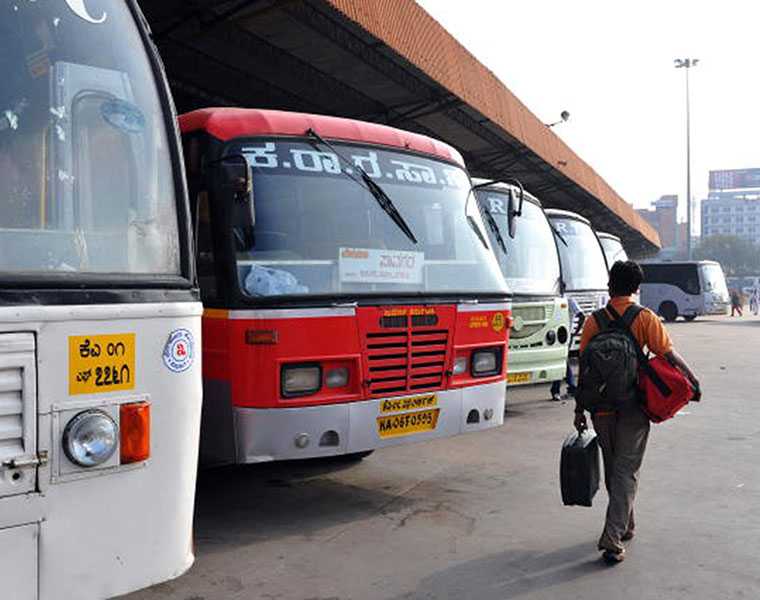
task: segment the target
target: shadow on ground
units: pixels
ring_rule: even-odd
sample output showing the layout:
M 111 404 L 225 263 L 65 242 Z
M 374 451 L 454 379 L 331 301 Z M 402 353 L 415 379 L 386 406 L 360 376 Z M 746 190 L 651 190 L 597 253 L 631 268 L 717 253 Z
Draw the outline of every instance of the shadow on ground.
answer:
M 396 597 L 390 600 L 502 600 L 514 598 L 543 589 L 557 587 L 586 576 L 591 576 L 609 567 L 604 566 L 592 543 L 586 543 L 543 554 L 512 550 L 448 568 L 425 579 L 416 590 Z M 556 597 L 564 597 L 558 588 Z
M 194 529 L 198 555 L 214 551 L 217 547 L 244 546 L 252 543 L 268 541 L 290 535 L 311 536 L 323 529 L 364 518 L 383 510 L 394 512 L 405 508 L 409 502 L 389 492 L 350 485 L 328 476 L 332 473 L 349 468 L 360 468 L 359 462 L 336 459 L 313 460 L 219 468 L 200 471 L 198 480 Z

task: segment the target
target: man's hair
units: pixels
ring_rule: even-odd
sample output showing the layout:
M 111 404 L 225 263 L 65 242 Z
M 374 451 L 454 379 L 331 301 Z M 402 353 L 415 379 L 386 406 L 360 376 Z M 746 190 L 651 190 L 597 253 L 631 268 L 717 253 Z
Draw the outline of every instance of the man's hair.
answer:
M 618 261 L 613 264 L 609 274 L 609 290 L 611 294 L 618 296 L 629 296 L 637 290 L 644 279 L 644 275 L 639 263 L 632 261 Z

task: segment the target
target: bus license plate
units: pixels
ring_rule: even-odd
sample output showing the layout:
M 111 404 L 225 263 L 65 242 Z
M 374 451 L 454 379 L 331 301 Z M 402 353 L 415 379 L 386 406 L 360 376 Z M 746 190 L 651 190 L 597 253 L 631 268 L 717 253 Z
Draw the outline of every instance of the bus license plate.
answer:
M 421 432 L 434 430 L 437 424 L 440 408 L 397 414 L 387 416 L 377 417 L 377 426 L 381 438 L 385 438 Z
M 527 383 L 531 381 L 531 372 L 527 372 L 523 373 L 507 373 L 507 383 L 510 384 L 523 383 Z

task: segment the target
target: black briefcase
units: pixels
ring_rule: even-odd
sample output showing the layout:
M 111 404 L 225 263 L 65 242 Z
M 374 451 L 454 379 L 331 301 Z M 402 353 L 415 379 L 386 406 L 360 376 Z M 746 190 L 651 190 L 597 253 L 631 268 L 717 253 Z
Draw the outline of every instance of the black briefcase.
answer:
M 580 434 L 576 431 L 567 436 L 562 447 L 560 466 L 560 478 L 562 498 L 564 505 L 576 505 L 590 507 L 594 496 L 598 490 L 600 481 L 600 470 L 599 447 L 595 431 L 586 429 Z

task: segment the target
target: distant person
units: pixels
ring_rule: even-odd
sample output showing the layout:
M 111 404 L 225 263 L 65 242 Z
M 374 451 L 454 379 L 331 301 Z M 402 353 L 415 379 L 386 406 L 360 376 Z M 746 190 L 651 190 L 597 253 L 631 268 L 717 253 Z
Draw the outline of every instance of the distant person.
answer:
M 602 452 L 604 464 L 605 482 L 609 498 L 604 528 L 597 546 L 603 553 L 603 559 L 610 564 L 620 563 L 625 557 L 625 548 L 622 543 L 634 537 L 634 522 L 633 505 L 641 466 L 649 434 L 650 421 L 639 406 L 634 392 L 630 399 L 620 400 L 615 411 L 601 408 L 590 413 Z M 697 391 L 695 397 L 699 397 L 699 382 L 691 369 L 675 350 L 666 329 L 656 314 L 644 307 L 631 323 L 630 331 L 641 347 L 655 354 L 664 356 L 679 368 L 690 380 Z M 634 297 L 643 279 L 641 267 L 634 261 L 620 262 L 614 264 L 610 271 L 608 287 L 610 296 L 606 309 L 611 320 L 616 320 L 616 314 L 622 317 L 627 309 L 635 304 Z M 582 355 L 590 340 L 601 331 L 595 316 L 586 320 L 579 348 Z M 574 424 L 580 431 L 587 426 L 584 410 L 576 403 Z M 582 372 L 580 385 L 583 386 Z
M 757 288 L 753 288 L 752 293 L 750 299 L 750 309 L 753 314 L 757 316 L 760 311 L 760 290 Z
M 572 328 L 576 316 L 579 316 L 577 328 L 570 333 L 568 343 L 568 347 L 572 347 L 573 340 L 580 330 L 585 320 L 585 314 L 581 309 L 577 301 L 573 297 L 568 297 L 569 325 Z M 569 356 L 566 363 L 566 370 L 565 379 L 567 386 L 567 396 L 574 397 L 577 389 L 575 377 L 573 373 Z M 561 392 L 561 385 L 562 379 L 553 382 L 551 388 L 551 400 L 555 401 L 559 401 L 563 399 Z
M 735 290 L 731 292 L 731 316 L 733 317 L 736 311 L 740 315 L 738 316 L 743 316 L 742 307 L 742 302 L 741 297 L 738 291 Z

